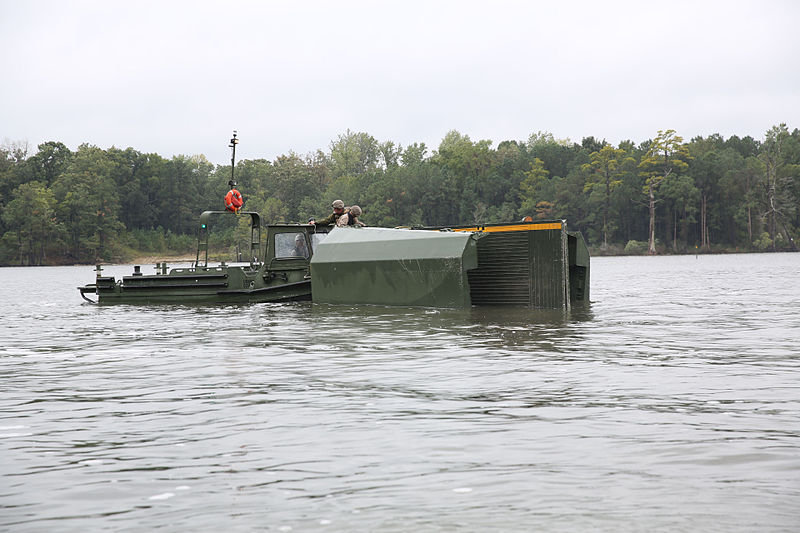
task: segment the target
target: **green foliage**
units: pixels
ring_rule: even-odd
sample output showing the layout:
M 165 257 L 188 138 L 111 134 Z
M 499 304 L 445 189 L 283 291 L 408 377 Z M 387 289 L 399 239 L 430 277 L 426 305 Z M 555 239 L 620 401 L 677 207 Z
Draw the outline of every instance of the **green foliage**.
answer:
M 761 190 L 758 199 L 762 211 L 761 218 L 765 223 L 774 248 L 778 248 L 778 244 L 781 240 L 791 245 L 792 250 L 797 251 L 789 226 L 792 221 L 798 219 L 798 189 L 797 184 L 800 168 L 798 157 L 800 153 L 800 144 L 796 136 L 790 134 L 785 124 L 780 124 L 767 131 L 765 140 L 757 157 L 758 165 L 757 180 Z
M 2 218 L 8 229 L 5 238 L 7 253 L 11 254 L 11 249 L 15 249 L 19 256 L 18 265 L 40 265 L 46 263 L 48 254 L 58 253 L 58 248 L 63 237 L 63 225 L 57 221 L 54 210 L 56 205 L 54 193 L 41 182 L 33 181 L 19 186 L 14 191 L 13 198 L 2 212 Z
M 687 145 L 683 143 L 683 138 L 676 135 L 675 130 L 659 130 L 656 138 L 652 140 L 646 153 L 639 163 L 639 168 L 642 169 L 641 174 L 645 179 L 644 193 L 649 194 L 652 190 L 657 189 L 661 182 L 674 172 L 681 172 L 688 168 L 687 160 L 691 159 Z
M 56 215 L 68 226 L 67 239 L 67 254 L 71 259 L 95 261 L 102 260 L 109 261 L 114 257 L 116 239 L 119 231 L 125 227 L 118 219 L 119 207 L 119 198 L 117 188 L 112 178 L 113 170 L 113 163 L 108 157 L 106 152 L 98 148 L 84 144 L 80 146 L 73 160 L 65 172 L 54 181 L 53 188 L 57 202 Z
M 332 141 L 327 152 L 320 150 L 304 155 L 291 152 L 272 159 L 239 160 L 234 171 L 248 210 L 260 212 L 264 222 L 303 222 L 328 215 L 334 198 L 362 206 L 365 224 L 384 226 L 507 222 L 529 214 L 537 219 L 564 218 L 598 250 L 653 254 L 659 241 L 675 252 L 714 247 L 761 250 L 793 250 L 800 233 L 800 131 L 781 124 L 770 129 L 762 142 L 749 137 L 698 136 L 686 144 L 673 130 L 659 131 L 656 138 L 642 142 L 622 141 L 617 147 L 590 135 L 577 144 L 540 131 L 523 140 L 477 141 L 455 130 L 448 132 L 432 154 L 423 142 L 403 146 L 349 130 Z M 129 148 L 102 149 L 84 144 L 73 152 L 58 141 L 49 141 L 31 155 L 24 142 L 0 147 L 0 264 L 43 264 L 116 260 L 131 250 L 150 253 L 190 253 L 196 245 L 196 219 L 203 210 L 222 210 L 231 166 L 210 164 L 202 155 L 163 157 Z M 215 220 L 209 243 L 213 250 L 225 250 L 231 258 L 249 247 L 249 230 L 245 217 L 225 216 Z
M 343 134 L 338 136 L 337 140 L 331 142 L 331 167 L 334 176 L 363 174 L 376 168 L 381 157 L 387 155 L 382 153 L 379 143 L 371 135 L 362 132 L 356 133 L 348 130 Z
M 40 181 L 49 186 L 61 173 L 65 171 L 72 158 L 72 153 L 62 142 L 49 141 L 38 146 L 38 152 L 26 161 L 28 179 Z
M 648 196 L 649 220 L 649 254 L 655 254 L 655 205 L 657 201 L 658 191 L 661 185 L 670 175 L 686 170 L 689 166 L 687 161 L 691 158 L 687 145 L 683 143 L 683 138 L 676 135 L 675 129 L 665 131 L 659 130 L 656 138 L 649 142 L 647 151 L 639 162 L 640 175 L 645 178 L 643 193 Z
M 414 143 L 406 147 L 401 156 L 402 164 L 407 167 L 412 167 L 421 165 L 427 156 L 427 146 L 423 143 Z
M 524 173 L 525 178 L 520 184 L 520 197 L 522 201 L 521 208 L 524 213 L 535 213 L 537 208 L 541 203 L 552 205 L 552 203 L 543 199 L 544 195 L 544 189 L 547 184 L 547 177 L 549 173 L 544 167 L 544 163 L 541 159 L 535 158 L 530 164 L 530 169 Z
M 580 166 L 586 177 L 583 191 L 590 193 L 589 200 L 590 208 L 595 209 L 600 205 L 602 212 L 602 225 L 603 245 L 608 246 L 609 239 L 617 228 L 611 217 L 611 202 L 612 194 L 622 183 L 622 176 L 626 171 L 630 171 L 635 163 L 634 159 L 627 155 L 626 149 L 618 148 L 606 144 L 596 151 L 590 153 L 590 162 Z M 595 147 L 596 143 L 592 139 L 584 139 L 583 147 Z
M 769 233 L 765 231 L 766 232 L 762 232 L 759 238 L 754 241 L 753 245 L 755 249 L 762 252 L 771 249 L 773 245 L 773 239 L 770 238 Z
M 624 253 L 628 255 L 641 255 L 647 252 L 649 247 L 648 243 L 643 241 L 630 240 L 626 244 L 624 249 Z
M 672 219 L 668 219 L 673 226 L 673 251 L 685 251 L 691 225 L 697 221 L 695 216 L 698 211 L 698 205 L 700 201 L 700 191 L 693 180 L 687 175 L 673 175 L 665 179 L 661 187 L 662 196 L 666 203 L 664 208 L 673 215 Z M 680 235 L 680 245 L 677 239 Z
M 160 227 L 153 229 L 136 229 L 132 230 L 127 233 L 127 245 L 141 252 L 186 254 L 195 251 L 197 243 L 196 237 L 191 235 L 179 234 L 174 233 L 170 230 L 165 230 Z

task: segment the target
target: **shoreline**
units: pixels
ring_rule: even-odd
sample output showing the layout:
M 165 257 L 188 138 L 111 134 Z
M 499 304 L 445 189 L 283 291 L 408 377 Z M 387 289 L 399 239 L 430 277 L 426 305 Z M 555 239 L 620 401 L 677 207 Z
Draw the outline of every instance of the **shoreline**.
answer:
M 177 255 L 168 255 L 149 255 L 137 256 L 125 262 L 119 262 L 107 263 L 112 265 L 143 264 L 154 264 L 163 262 L 172 263 L 181 263 L 192 262 L 196 259 L 196 255 L 181 254 Z
M 698 256 L 716 256 L 731 255 L 800 253 L 800 252 L 784 251 L 720 251 L 718 252 L 682 253 L 668 253 L 651 255 L 647 254 L 616 254 L 596 253 L 590 254 L 590 258 L 607 257 L 663 257 Z M 156 263 L 167 262 L 168 266 L 175 263 L 188 263 L 192 262 L 196 259 L 196 255 L 184 254 L 177 254 L 171 255 L 165 254 L 163 255 L 142 255 L 136 256 L 129 260 L 119 261 L 100 262 L 101 265 L 155 265 Z M 36 267 L 59 266 L 90 266 L 98 264 L 97 262 L 73 263 L 69 262 L 61 263 L 60 262 L 42 265 L 18 265 L 12 264 L 0 265 L 0 268 L 27 267 L 30 266 Z

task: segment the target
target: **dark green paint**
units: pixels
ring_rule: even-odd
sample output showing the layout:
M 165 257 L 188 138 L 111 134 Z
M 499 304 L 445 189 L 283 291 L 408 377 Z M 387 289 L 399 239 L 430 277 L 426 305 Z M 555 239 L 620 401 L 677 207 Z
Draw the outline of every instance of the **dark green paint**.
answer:
M 318 228 L 309 225 L 289 224 L 269 225 L 266 229 L 266 249 L 262 256 L 260 249 L 260 240 L 262 229 L 258 213 L 240 213 L 251 217 L 251 258 L 247 265 L 221 263 L 215 267 L 208 264 L 208 235 L 214 215 L 235 216 L 230 213 L 207 211 L 201 215 L 198 230 L 198 248 L 195 262 L 191 267 L 168 269 L 166 263 L 158 263 L 155 275 L 142 275 L 137 265 L 133 274 L 117 280 L 112 276 L 102 276 L 102 269 L 98 265 L 96 282 L 79 288 L 82 296 L 94 295 L 99 303 L 238 303 L 271 302 L 293 300 L 308 300 L 311 296 L 311 286 L 309 274 L 309 257 L 281 258 L 275 256 L 275 237 L 287 233 L 291 238 L 299 233 L 304 237 L 307 247 L 311 252 L 311 235 L 315 233 L 326 233 L 328 228 Z
M 589 303 L 590 258 L 587 246 L 580 232 L 567 232 L 568 236 L 569 266 L 569 278 L 570 300 L 572 304 L 585 303 Z
M 567 232 L 565 220 L 547 220 L 527 222 L 456 226 L 449 228 L 456 231 L 477 230 L 483 236 L 477 241 L 478 266 L 468 273 L 472 305 L 521 306 L 535 308 L 569 309 L 572 304 L 589 301 L 589 253 L 580 232 Z M 536 229 L 544 225 L 559 224 L 559 229 Z M 510 231 L 497 231 L 506 228 Z M 428 229 L 443 229 L 436 227 Z
M 302 224 L 267 225 L 264 251 L 261 255 L 261 225 L 258 213 L 241 213 L 251 218 L 251 258 L 248 264 L 208 265 L 208 235 L 213 215 L 231 213 L 206 211 L 200 217 L 196 261 L 191 267 L 168 269 L 166 263 L 159 263 L 154 275 L 142 275 L 138 270 L 118 281 L 113 277 L 102 276 L 99 265 L 95 283 L 79 288 L 82 295 L 95 295 L 100 303 L 158 303 L 267 302 L 308 299 L 331 304 L 368 304 L 439 307 L 468 307 L 472 305 L 506 305 L 536 308 L 569 309 L 572 303 L 589 302 L 589 254 L 580 232 L 567 232 L 564 221 L 553 221 L 559 229 L 537 229 L 537 223 L 517 223 L 442 229 L 337 228 L 329 232 L 329 228 Z M 296 256 L 287 246 L 294 243 L 300 234 L 309 256 Z
M 467 234 L 376 228 L 337 228 L 318 247 L 311 262 L 313 301 L 338 304 L 369 304 L 450 307 L 470 307 L 467 271 L 477 266 L 476 237 Z

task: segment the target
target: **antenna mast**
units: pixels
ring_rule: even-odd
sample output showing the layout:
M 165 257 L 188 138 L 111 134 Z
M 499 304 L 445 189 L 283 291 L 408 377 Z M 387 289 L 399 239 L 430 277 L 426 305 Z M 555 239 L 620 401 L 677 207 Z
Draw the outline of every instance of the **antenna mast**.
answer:
M 237 132 L 238 131 L 234 130 L 232 139 L 230 141 L 229 147 L 233 148 L 232 149 L 231 166 L 231 181 L 234 181 L 235 152 L 236 146 L 239 142 L 237 138 Z

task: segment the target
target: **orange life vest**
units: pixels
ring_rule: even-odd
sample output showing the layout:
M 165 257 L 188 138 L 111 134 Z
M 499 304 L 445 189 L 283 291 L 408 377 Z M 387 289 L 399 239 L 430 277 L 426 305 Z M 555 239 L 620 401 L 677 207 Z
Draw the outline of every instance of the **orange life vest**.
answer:
M 226 210 L 236 213 L 243 206 L 243 201 L 241 193 L 236 189 L 232 189 L 225 195 L 225 206 Z

